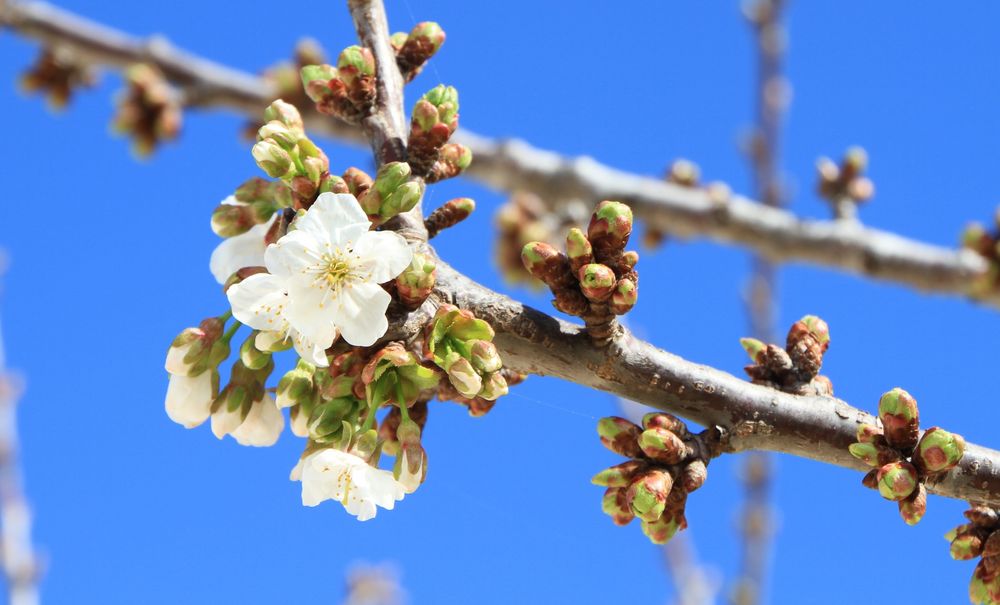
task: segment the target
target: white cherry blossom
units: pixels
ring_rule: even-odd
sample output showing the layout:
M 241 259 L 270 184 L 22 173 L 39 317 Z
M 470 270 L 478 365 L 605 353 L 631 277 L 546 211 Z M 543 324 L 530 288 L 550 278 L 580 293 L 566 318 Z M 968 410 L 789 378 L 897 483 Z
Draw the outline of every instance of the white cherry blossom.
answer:
M 327 366 L 326 358 L 320 354 L 340 336 L 354 346 L 369 346 L 385 334 L 388 327 L 386 311 L 391 298 L 379 285 L 393 279 L 408 266 L 413 253 L 398 233 L 370 231 L 370 222 L 353 195 L 328 193 L 322 194 L 305 214 L 294 222 L 295 229 L 267 248 L 264 255 L 264 263 L 270 273 L 253 275 L 229 288 L 228 293 L 234 316 L 242 322 L 258 330 L 279 331 L 291 338 L 301 356 L 316 365 Z
M 266 223 L 255 225 L 245 233 L 224 239 L 215 249 L 210 256 L 210 270 L 217 282 L 223 284 L 233 273 L 242 268 L 247 267 L 264 265 L 264 255 L 266 247 L 265 236 L 278 216 L 276 212 Z M 236 200 L 234 196 L 229 196 L 221 203 L 232 205 L 246 205 Z
M 362 521 L 374 518 L 378 507 L 392 510 L 396 501 L 402 500 L 405 495 L 404 487 L 394 479 L 391 472 L 373 467 L 356 455 L 334 449 L 323 449 L 306 456 L 292 471 L 291 479 L 302 478 L 302 501 L 304 506 L 315 506 L 326 500 L 335 500 L 340 502 L 348 512 Z
M 171 374 L 169 380 L 165 401 L 166 413 L 171 420 L 188 428 L 193 428 L 203 423 L 211 414 L 210 409 L 215 396 L 216 383 L 214 381 L 214 371 L 206 370 L 196 376 L 190 376 L 178 374 Z

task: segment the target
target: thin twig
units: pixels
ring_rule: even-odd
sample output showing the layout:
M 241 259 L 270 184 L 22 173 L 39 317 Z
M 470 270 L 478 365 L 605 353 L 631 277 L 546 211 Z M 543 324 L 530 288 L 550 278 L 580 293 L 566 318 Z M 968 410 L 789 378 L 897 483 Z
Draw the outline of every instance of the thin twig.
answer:
M 805 221 L 784 210 L 765 207 L 752 200 L 735 195 L 724 206 L 714 201 L 709 193 L 610 168 L 588 157 L 570 158 L 535 148 L 520 140 L 492 140 L 461 129 L 452 139 L 469 147 L 476 158 L 465 174 L 497 189 L 531 191 L 551 206 L 572 199 L 588 200 L 615 199 L 626 203 L 654 230 L 680 236 L 700 236 L 745 246 L 776 262 L 805 262 L 903 284 L 922 291 L 966 296 L 977 278 L 987 272 L 988 263 L 973 252 L 931 245 L 847 221 Z M 191 107 L 227 107 L 258 120 L 262 109 L 275 98 L 275 89 L 263 79 L 214 63 L 172 47 L 162 38 L 143 41 L 42 3 L 9 3 L 0 10 L 0 23 L 47 44 L 68 47 L 81 61 L 120 68 L 141 61 L 157 64 L 170 80 L 184 89 L 186 104 Z M 359 130 L 310 110 L 305 112 L 307 126 L 314 131 L 357 144 L 367 140 Z M 1000 291 L 978 300 L 1000 309 Z

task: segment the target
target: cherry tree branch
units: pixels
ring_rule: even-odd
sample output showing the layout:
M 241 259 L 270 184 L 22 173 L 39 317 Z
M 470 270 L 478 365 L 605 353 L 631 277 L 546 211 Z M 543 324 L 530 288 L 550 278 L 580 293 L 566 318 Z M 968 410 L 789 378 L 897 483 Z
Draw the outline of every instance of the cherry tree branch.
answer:
M 874 416 L 834 397 L 792 395 L 751 383 L 714 368 L 693 363 L 634 337 L 626 329 L 605 348 L 594 348 L 582 327 L 547 315 L 493 291 L 460 274 L 443 262 L 438 263 L 437 297 L 467 309 L 490 322 L 496 331 L 495 341 L 507 367 L 532 374 L 557 377 L 683 416 L 704 426 L 721 428 L 723 452 L 759 450 L 785 453 L 858 470 L 870 470 L 848 453 L 848 446 L 856 440 L 856 427 L 862 423 L 876 423 Z M 927 481 L 928 490 L 941 496 L 1000 505 L 1000 452 L 969 443 L 961 465 L 942 476 Z M 877 396 L 873 394 L 871 407 L 875 407 Z
M 452 139 L 469 147 L 476 158 L 465 174 L 501 191 L 527 190 L 538 194 L 546 203 L 555 204 L 574 199 L 592 200 L 615 199 L 631 205 L 636 216 L 658 231 L 681 236 L 702 236 L 747 247 L 775 262 L 805 262 L 905 285 L 923 291 L 966 296 L 974 281 L 988 270 L 988 263 L 973 252 L 931 245 L 847 221 L 803 220 L 784 210 L 765 206 L 738 195 L 721 204 L 703 190 L 688 188 L 611 168 L 588 157 L 565 157 L 518 140 L 494 140 L 460 129 Z M 261 78 L 207 60 L 175 48 L 162 38 L 141 40 L 40 2 L 0 4 L 0 24 L 49 45 L 66 47 L 84 62 L 119 68 L 141 61 L 156 64 L 173 83 L 181 87 L 188 107 L 229 108 L 256 119 L 276 94 L 274 87 Z M 313 131 L 356 144 L 366 141 L 359 129 L 310 111 L 305 112 L 306 125 Z M 1000 309 L 1000 291 L 978 300 Z

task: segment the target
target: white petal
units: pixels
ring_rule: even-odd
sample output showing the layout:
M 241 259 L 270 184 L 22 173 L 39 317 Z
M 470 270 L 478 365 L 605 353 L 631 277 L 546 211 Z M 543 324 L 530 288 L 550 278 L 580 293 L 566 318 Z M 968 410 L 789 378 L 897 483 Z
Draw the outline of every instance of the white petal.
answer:
M 350 194 L 336 194 L 327 192 L 320 195 L 306 213 L 296 221 L 296 229 L 310 233 L 320 242 L 324 244 L 328 243 L 335 247 L 346 247 L 349 242 L 356 242 L 361 235 L 369 230 L 371 224 L 356 198 Z
M 282 313 L 287 304 L 287 298 L 284 288 L 284 280 L 273 275 L 261 273 L 252 275 L 241 282 L 233 285 L 226 292 L 235 318 L 245 324 L 255 329 L 273 331 L 284 331 L 286 328 Z
M 239 201 L 234 195 L 230 194 L 219 203 L 225 205 L 229 205 L 244 206 L 249 204 Z
M 238 443 L 247 446 L 268 447 L 276 443 L 284 427 L 284 417 L 274 401 L 269 394 L 265 394 L 264 399 L 253 404 L 250 411 L 240 426 L 231 433 Z
M 334 298 L 333 293 L 323 280 L 318 282 L 311 275 L 300 275 L 289 279 L 286 283 L 288 290 L 288 304 L 282 315 L 296 331 L 306 340 L 325 349 L 331 345 L 338 334 L 337 325 L 334 320 L 335 309 L 338 305 L 338 299 Z
M 300 229 L 287 233 L 274 244 L 268 246 L 264 253 L 264 263 L 270 273 L 284 277 L 288 277 L 300 273 L 305 269 L 320 262 L 320 258 L 326 251 L 326 245 L 322 240 L 318 240 L 310 233 Z
M 232 412 L 227 411 L 224 406 L 211 415 L 211 428 L 214 435 L 221 440 L 226 435 L 231 433 L 239 427 L 243 420 L 241 407 Z
M 417 472 L 413 473 L 409 470 L 408 450 L 404 447 L 401 454 L 400 471 L 398 482 L 407 494 L 413 493 L 417 490 L 421 483 L 421 477 L 423 469 L 423 465 L 418 467 Z
M 290 409 L 290 424 L 293 434 L 299 437 L 308 437 L 308 415 L 299 405 Z
M 290 329 L 289 336 L 292 340 L 294 348 L 301 358 L 318 367 L 328 367 L 329 363 L 325 352 L 328 347 L 324 347 L 316 344 L 294 329 Z M 333 343 L 339 336 L 339 331 L 334 328 Z
M 223 284 L 235 272 L 243 267 L 258 266 L 265 266 L 265 245 L 264 238 L 276 217 L 276 214 L 267 222 L 253 227 L 245 233 L 225 239 L 213 251 L 210 258 L 210 270 L 218 283 Z
M 371 280 L 379 284 L 384 283 L 396 277 L 410 264 L 413 254 L 405 239 L 397 233 L 391 231 L 365 232 L 358 240 L 353 249 L 354 254 L 359 257 L 371 276 Z
M 302 458 L 300 458 L 295 465 L 291 470 L 289 474 L 289 480 L 294 481 L 301 481 L 303 467 L 304 463 Z
M 391 299 L 390 295 L 375 283 L 354 283 L 349 287 L 345 287 L 334 305 L 330 305 L 334 312 L 335 325 L 340 329 L 342 337 L 349 343 L 356 346 L 370 346 L 387 332 L 388 326 L 386 311 Z
M 198 340 L 193 340 L 181 346 L 171 346 L 168 350 L 167 356 L 165 362 L 165 368 L 167 372 L 173 375 L 179 375 L 186 376 L 192 367 L 184 361 L 185 357 Z
M 393 477 L 392 473 L 386 470 L 373 468 L 367 477 L 369 485 L 369 498 L 378 505 L 388 510 L 393 510 L 395 501 L 402 500 L 405 495 L 405 491 L 402 485 Z
M 206 371 L 194 377 L 178 375 L 171 375 L 168 386 L 165 402 L 166 413 L 171 420 L 188 428 L 193 428 L 203 423 L 210 416 L 210 408 L 215 395 L 213 384 L 213 371 Z

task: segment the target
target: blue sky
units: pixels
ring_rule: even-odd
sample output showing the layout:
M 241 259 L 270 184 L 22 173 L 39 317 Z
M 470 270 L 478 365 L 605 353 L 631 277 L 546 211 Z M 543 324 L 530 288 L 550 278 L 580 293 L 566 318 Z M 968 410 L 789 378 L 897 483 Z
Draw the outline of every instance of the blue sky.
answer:
M 170 422 L 163 413 L 163 356 L 173 335 L 226 305 L 206 266 L 216 239 L 209 228 L 209 213 L 238 183 L 259 173 L 238 133 L 244 118 L 217 112 L 187 114 L 182 139 L 141 164 L 107 131 L 118 78 L 110 74 L 59 116 L 14 91 L 15 76 L 34 58 L 35 44 L 6 34 L 0 38 L 0 112 L 5 118 L 1 245 L 12 258 L 2 305 L 10 363 L 28 377 L 21 420 L 28 493 L 37 513 L 36 538 L 50 561 L 42 592 L 49 603 L 212 603 L 337 602 L 345 569 L 354 561 L 394 562 L 414 603 L 668 602 L 671 592 L 659 555 L 635 527 L 615 528 L 599 509 L 601 492 L 588 477 L 617 460 L 595 439 L 596 418 L 617 411 L 613 398 L 552 379 L 531 378 L 479 420 L 448 404 L 434 404 L 425 439 L 431 465 L 427 483 L 392 512 L 360 525 L 334 504 L 306 510 L 287 475 L 303 444 L 287 433 L 273 449 L 251 449 L 215 439 L 206 426 L 189 432 Z M 409 100 L 441 81 L 460 88 L 463 126 L 485 134 L 523 136 L 534 144 L 655 176 L 680 155 L 700 163 L 704 177 L 748 191 L 748 170 L 736 142 L 752 118 L 753 44 L 736 2 L 666 3 L 389 1 L 393 29 L 409 29 L 416 20 L 437 19 L 449 34 L 440 56 L 409 88 Z M 994 3 L 826 2 L 792 3 L 788 68 L 795 95 L 786 125 L 783 165 L 793 185 L 793 209 L 808 217 L 828 214 L 812 193 L 814 160 L 858 143 L 868 148 L 877 195 L 861 216 L 868 223 L 936 244 L 953 245 L 967 220 L 988 220 L 1000 196 L 995 163 L 1000 154 L 1000 41 L 995 32 L 1000 6 Z M 926 425 L 941 424 L 980 444 L 999 445 L 1000 409 L 991 385 L 1000 315 L 959 299 L 933 296 L 812 267 L 793 265 L 781 269 L 781 329 L 805 313 L 819 314 L 831 324 L 832 344 L 825 368 L 841 398 L 873 410 L 881 393 L 898 384 L 917 396 Z M 962 503 L 932 497 L 927 516 L 915 529 L 903 525 L 894 506 L 861 486 L 855 472 L 781 456 L 776 462 L 777 536 L 770 596 L 773 603 L 844 603 L 862 596 L 910 602 L 964 602 L 972 564 L 952 562 L 941 534 L 961 521 Z M 661 250 L 642 254 L 643 294 L 630 319 L 650 340 L 689 359 L 740 373 L 745 358 L 737 340 L 747 332 L 740 295 L 750 266 L 746 251 L 699 241 L 671 241 Z M 280 9 L 276 3 L 169 2 L 61 2 L 62 6 L 135 34 L 165 33 L 179 46 L 249 71 L 286 57 L 301 34 L 317 37 L 331 53 L 355 41 L 347 13 L 338 3 L 303 1 Z M 738 456 L 713 461 L 707 484 L 688 501 L 689 532 L 705 562 L 727 578 L 737 569 Z M 491 215 L 504 198 L 471 182 L 457 180 L 429 188 L 430 205 L 461 195 L 476 198 L 480 210 L 463 226 L 439 237 L 440 254 L 475 278 L 547 310 L 544 295 L 504 287 L 491 264 Z M 323 146 L 335 167 L 369 166 L 364 153 L 328 142 Z M 879 560 L 906 578 L 890 584 L 880 578 Z

